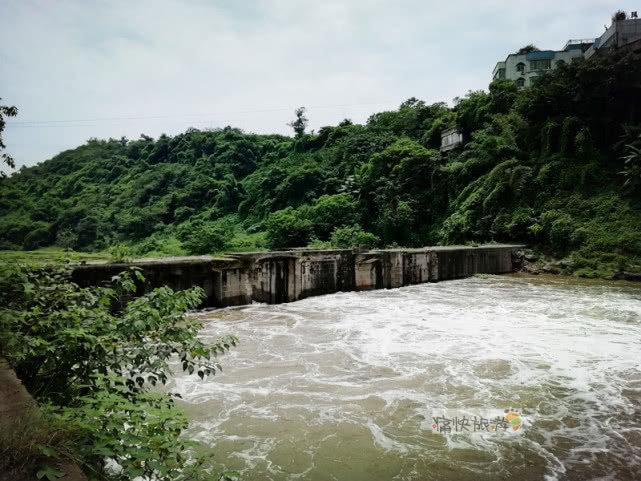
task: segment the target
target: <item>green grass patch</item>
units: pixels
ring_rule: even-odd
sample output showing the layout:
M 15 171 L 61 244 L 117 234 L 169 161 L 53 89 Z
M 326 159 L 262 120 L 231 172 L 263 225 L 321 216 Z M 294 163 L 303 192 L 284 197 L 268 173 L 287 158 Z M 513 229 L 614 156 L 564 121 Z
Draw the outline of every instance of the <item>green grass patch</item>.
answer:
M 107 251 L 95 252 L 78 252 L 57 247 L 47 247 L 29 251 L 15 250 L 4 250 L 0 251 L 0 262 L 5 263 L 14 263 L 35 265 L 56 264 L 61 264 L 67 262 L 90 262 L 109 261 L 110 255 Z

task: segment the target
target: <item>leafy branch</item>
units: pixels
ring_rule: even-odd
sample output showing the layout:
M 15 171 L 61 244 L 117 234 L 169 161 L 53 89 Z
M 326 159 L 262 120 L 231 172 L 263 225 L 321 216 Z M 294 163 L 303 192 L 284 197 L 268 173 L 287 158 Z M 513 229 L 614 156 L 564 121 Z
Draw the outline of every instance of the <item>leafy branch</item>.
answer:
M 237 344 L 238 339 L 231 335 L 206 344 L 197 336 L 202 324 L 185 313 L 199 305 L 204 292 L 198 288 L 178 292 L 163 286 L 135 299 L 136 282 L 145 281 L 140 270 L 126 271 L 114 277 L 109 287 L 83 289 L 72 283 L 64 270 L 43 268 L 34 270 L 1 265 L 0 273 L 0 354 L 7 359 L 30 392 L 44 405 L 46 414 L 76 432 L 75 448 L 84 467 L 106 479 L 123 480 L 138 477 L 168 481 L 187 480 L 185 472 L 195 469 L 202 475 L 213 472 L 213 467 L 192 457 L 188 448 L 192 445 L 180 437 L 187 424 L 186 418 L 177 408 L 171 395 L 150 390 L 154 385 L 168 383 L 172 362 L 177 359 L 184 372 L 203 378 L 223 370 L 216 358 Z M 51 477 L 53 470 L 40 469 L 42 477 Z

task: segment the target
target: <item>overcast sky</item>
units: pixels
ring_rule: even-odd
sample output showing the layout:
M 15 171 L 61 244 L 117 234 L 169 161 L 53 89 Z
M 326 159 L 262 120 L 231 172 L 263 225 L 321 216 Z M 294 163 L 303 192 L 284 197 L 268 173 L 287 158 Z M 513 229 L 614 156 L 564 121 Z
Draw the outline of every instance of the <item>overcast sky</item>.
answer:
M 567 39 L 600 36 L 615 9 L 641 10 L 641 3 L 627 0 L 541 0 L 530 2 L 510 0 L 468 1 L 283 0 L 263 1 L 91 1 L 1 0 L 0 5 L 0 98 L 20 109 L 18 118 L 10 120 L 4 135 L 6 144 L 19 165 L 32 165 L 85 142 L 89 138 L 138 138 L 141 133 L 153 136 L 178 133 L 191 126 L 199 128 L 234 126 L 256 133 L 291 133 L 287 124 L 297 106 L 307 106 L 311 129 L 334 124 L 345 118 L 361 123 L 373 112 L 393 108 L 411 95 L 430 102 L 451 100 L 471 90 L 486 88 L 496 61 L 529 42 L 543 49 L 560 49 Z

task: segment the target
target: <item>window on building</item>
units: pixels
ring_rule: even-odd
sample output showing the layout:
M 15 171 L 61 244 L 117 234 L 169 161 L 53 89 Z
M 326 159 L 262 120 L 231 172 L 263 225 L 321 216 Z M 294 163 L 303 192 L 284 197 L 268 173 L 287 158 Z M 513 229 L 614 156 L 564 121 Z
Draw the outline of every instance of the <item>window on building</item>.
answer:
M 521 77 L 517 79 L 516 82 L 517 87 L 524 87 L 525 83 L 525 79 L 522 77 Z
M 524 72 L 525 68 L 525 64 L 521 62 L 520 62 L 516 64 L 516 70 L 519 72 Z
M 539 60 L 534 60 L 530 61 L 530 66 L 531 70 L 546 70 L 551 68 L 551 63 L 550 59 L 541 59 Z
M 567 64 L 566 63 L 563 59 L 560 59 L 555 62 L 555 63 L 557 67 Z

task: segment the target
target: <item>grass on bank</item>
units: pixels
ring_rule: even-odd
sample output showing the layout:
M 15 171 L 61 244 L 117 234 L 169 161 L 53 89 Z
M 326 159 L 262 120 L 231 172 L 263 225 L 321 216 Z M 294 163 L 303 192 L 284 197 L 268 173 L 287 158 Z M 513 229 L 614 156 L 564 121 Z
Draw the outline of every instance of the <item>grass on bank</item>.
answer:
M 5 263 L 42 265 L 47 264 L 62 264 L 66 262 L 78 262 L 87 261 L 85 262 L 109 261 L 111 257 L 108 251 L 92 252 L 78 252 L 57 247 L 46 247 L 41 249 L 27 251 L 17 250 L 0 250 L 0 262 Z
M 83 262 L 90 263 L 120 262 L 151 258 L 157 258 L 192 255 L 183 249 L 155 249 L 142 253 L 135 247 L 124 244 L 120 244 L 109 249 L 95 252 L 80 252 L 58 247 L 46 247 L 33 250 L 0 250 L 0 263 L 32 265 L 36 266 L 49 265 L 56 265 L 68 263 L 79 263 Z M 267 251 L 266 247 L 250 242 L 239 242 L 222 251 L 215 251 L 207 254 L 220 257 L 226 253 L 241 252 L 254 252 Z
M 60 464 L 75 462 L 74 456 L 77 440 L 77 433 L 68 425 L 61 422 L 55 418 L 44 414 L 38 408 L 31 408 L 23 415 L 0 421 L 0 479 L 17 481 L 34 479 L 34 474 L 39 479 L 50 480 L 59 478 L 64 472 L 60 470 Z

